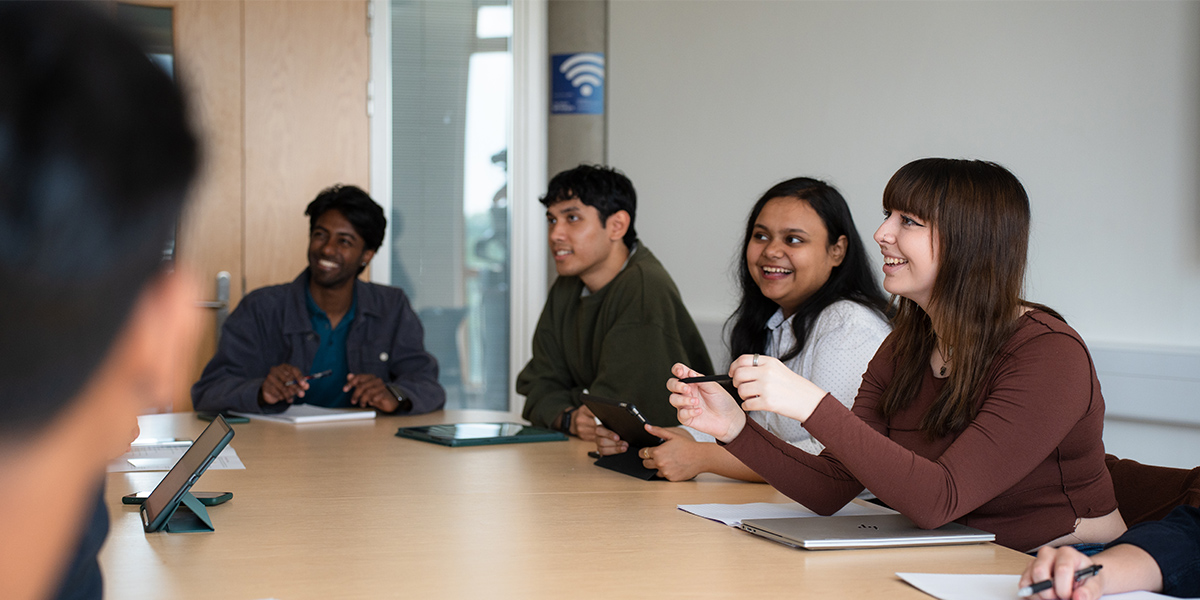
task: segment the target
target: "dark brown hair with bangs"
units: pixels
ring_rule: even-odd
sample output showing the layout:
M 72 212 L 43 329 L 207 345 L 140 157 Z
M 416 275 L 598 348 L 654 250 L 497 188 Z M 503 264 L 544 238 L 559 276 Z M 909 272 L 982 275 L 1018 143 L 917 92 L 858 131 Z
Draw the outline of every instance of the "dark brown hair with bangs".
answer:
M 939 335 L 951 369 L 946 385 L 919 425 L 931 439 L 960 432 L 975 418 L 988 371 L 1001 346 L 1013 335 L 1022 307 L 1036 307 L 1062 319 L 1055 311 L 1022 299 L 1031 213 L 1027 193 L 1014 175 L 1000 165 L 983 161 L 928 158 L 911 162 L 895 173 L 884 190 L 883 203 L 885 210 L 910 213 L 934 226 L 939 244 L 939 263 L 930 300 L 930 309 L 938 315 L 938 332 L 934 331 L 929 315 L 912 300 L 894 296 L 893 341 L 896 373 L 882 395 L 880 408 L 886 418 L 905 408 L 917 395 Z

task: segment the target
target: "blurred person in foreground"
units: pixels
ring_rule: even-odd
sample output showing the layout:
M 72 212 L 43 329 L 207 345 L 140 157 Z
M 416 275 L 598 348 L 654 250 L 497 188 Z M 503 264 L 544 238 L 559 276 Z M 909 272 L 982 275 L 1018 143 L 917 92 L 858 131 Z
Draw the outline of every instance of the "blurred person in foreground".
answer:
M 108 515 L 102 499 L 105 464 L 125 451 L 136 434 L 136 416 L 152 407 L 164 405 L 181 385 L 196 341 L 195 286 L 164 268 L 161 257 L 196 169 L 198 146 L 186 120 L 182 97 L 168 76 L 150 62 L 130 37 L 92 6 L 81 3 L 4 2 L 0 4 L 0 276 L 6 284 L 0 300 L 0 472 L 0 580 L 6 600 L 54 597 L 97 598 L 104 593 L 96 556 L 107 533 Z

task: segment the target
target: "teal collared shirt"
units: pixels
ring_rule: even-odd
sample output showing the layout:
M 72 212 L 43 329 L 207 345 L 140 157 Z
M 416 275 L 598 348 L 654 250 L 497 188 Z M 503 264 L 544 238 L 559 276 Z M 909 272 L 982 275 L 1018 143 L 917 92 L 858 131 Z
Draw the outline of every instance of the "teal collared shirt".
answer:
M 319 345 L 313 360 L 309 373 L 314 374 L 328 370 L 332 371 L 331 375 L 309 381 L 310 386 L 303 399 L 305 403 L 326 407 L 349 407 L 352 392 L 342 392 L 349 373 L 347 354 L 347 337 L 357 309 L 357 295 L 353 300 L 345 316 L 341 319 L 336 328 L 331 328 L 331 322 L 327 315 L 316 303 L 310 292 L 306 288 L 306 302 L 312 328 L 318 337 Z

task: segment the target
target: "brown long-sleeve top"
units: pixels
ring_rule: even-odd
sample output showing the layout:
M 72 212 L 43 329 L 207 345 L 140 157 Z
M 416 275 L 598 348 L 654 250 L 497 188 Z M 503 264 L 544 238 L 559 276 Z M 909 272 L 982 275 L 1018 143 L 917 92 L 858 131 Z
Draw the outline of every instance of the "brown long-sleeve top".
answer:
M 923 528 L 933 528 L 954 521 L 994 533 L 998 543 L 1024 552 L 1073 531 L 1078 519 L 1104 516 L 1117 508 L 1111 479 L 1106 467 L 1102 439 L 1104 403 L 1089 352 L 1079 335 L 1069 326 L 1042 311 L 1030 311 L 1020 318 L 1018 329 L 997 355 L 988 375 L 976 418 L 962 432 L 930 441 L 917 425 L 945 383 L 928 369 L 916 400 L 890 419 L 884 419 L 877 406 L 894 370 L 891 339 L 885 340 L 868 367 L 852 412 L 828 394 L 803 425 L 827 448 L 816 457 L 783 442 L 751 421 L 726 448 L 780 491 L 818 513 L 828 516 L 846 504 L 865 488 Z

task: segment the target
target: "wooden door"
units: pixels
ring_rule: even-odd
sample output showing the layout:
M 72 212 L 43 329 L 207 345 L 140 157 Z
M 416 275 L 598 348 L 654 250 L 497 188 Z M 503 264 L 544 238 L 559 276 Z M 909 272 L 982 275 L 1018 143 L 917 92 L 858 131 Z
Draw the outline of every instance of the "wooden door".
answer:
M 186 0 L 170 3 L 174 11 L 175 62 L 177 78 L 187 97 L 194 124 L 202 140 L 202 163 L 190 202 L 181 220 L 176 247 L 177 262 L 199 278 L 203 297 L 197 300 L 215 300 L 217 273 L 224 271 L 230 273 L 230 301 L 233 305 L 244 295 L 243 210 L 243 113 L 242 10 L 240 3 Z M 197 350 L 193 382 L 216 349 L 216 310 L 198 311 L 204 333 Z M 191 411 L 189 389 L 182 389 L 173 401 L 175 411 Z
M 370 53 L 366 1 L 339 2 L 286 0 L 245 2 L 245 137 L 246 232 L 245 257 L 247 289 L 290 281 L 306 266 L 308 223 L 303 210 L 319 191 L 335 183 L 353 184 L 369 191 L 369 123 L 366 111 Z

